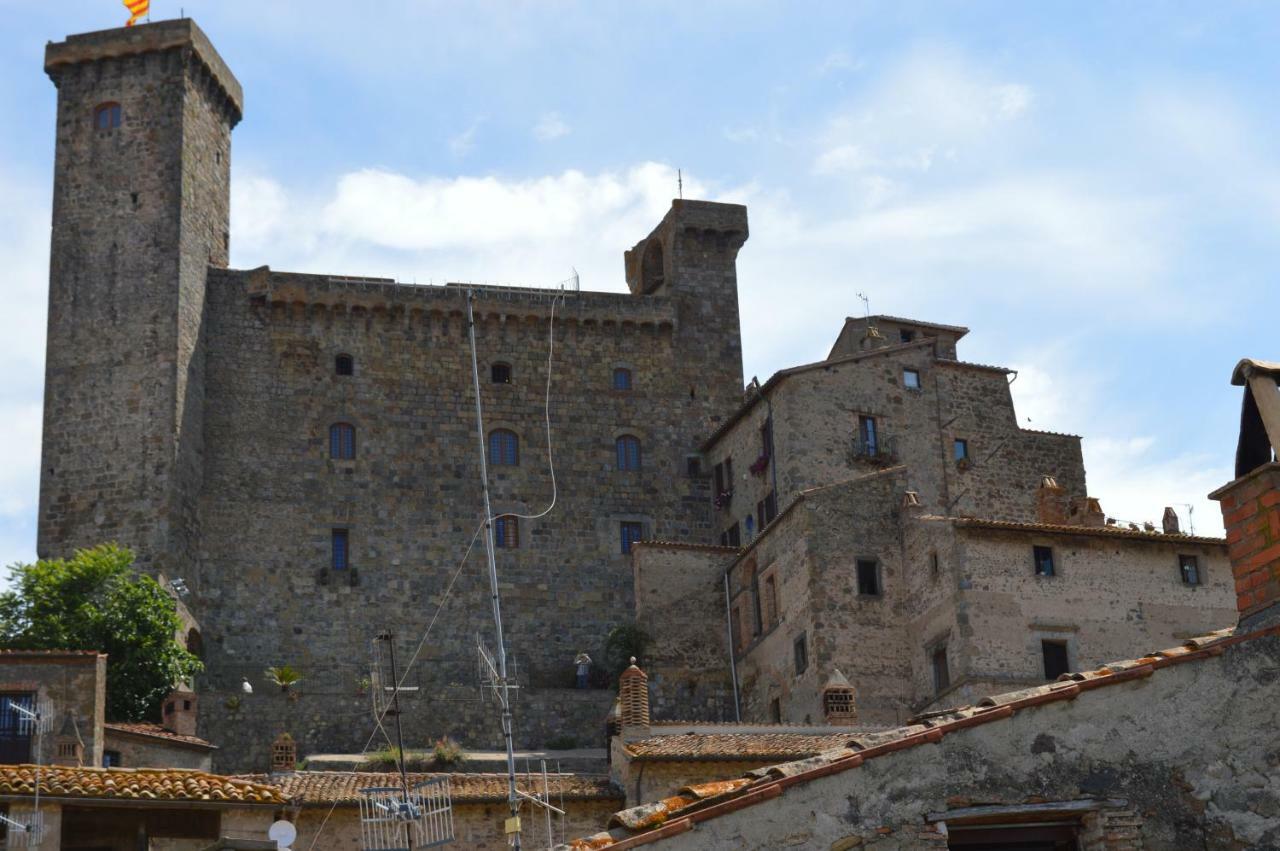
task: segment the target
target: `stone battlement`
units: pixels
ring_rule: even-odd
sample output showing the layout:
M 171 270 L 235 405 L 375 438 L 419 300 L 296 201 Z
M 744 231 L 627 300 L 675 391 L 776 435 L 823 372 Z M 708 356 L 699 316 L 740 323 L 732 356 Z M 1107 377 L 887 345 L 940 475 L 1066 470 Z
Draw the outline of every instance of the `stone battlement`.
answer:
M 253 301 L 277 307 L 290 306 L 314 311 L 452 315 L 465 315 L 467 292 L 476 292 L 475 311 L 478 317 L 498 319 L 520 317 L 535 319 L 550 317 L 553 303 L 564 295 L 563 303 L 556 307 L 556 316 L 569 323 L 612 324 L 674 329 L 677 325 L 677 310 L 669 298 L 658 296 L 637 296 L 625 293 L 566 291 L 551 289 L 493 286 L 452 283 L 440 285 L 408 284 L 388 279 L 343 277 L 273 271 L 265 266 L 250 271 L 210 269 L 210 286 L 240 283 Z
M 190 18 L 177 19 L 68 36 L 64 42 L 50 43 L 46 49 L 44 69 L 57 86 L 62 70 L 78 64 L 188 48 L 194 57 L 200 61 L 225 98 L 233 117 L 232 124 L 238 123 L 243 114 L 243 91 L 240 84 L 204 33 Z

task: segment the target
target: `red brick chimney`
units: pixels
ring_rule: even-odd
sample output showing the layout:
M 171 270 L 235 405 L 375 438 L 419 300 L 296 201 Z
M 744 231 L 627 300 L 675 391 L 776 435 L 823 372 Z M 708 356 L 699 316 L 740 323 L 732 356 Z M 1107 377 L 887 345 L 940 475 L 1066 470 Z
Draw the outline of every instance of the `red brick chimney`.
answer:
M 1068 499 L 1064 488 L 1059 485 L 1054 477 L 1046 475 L 1041 478 L 1040 486 L 1037 490 L 1037 521 L 1044 524 L 1063 525 L 1068 524 Z
M 630 734 L 647 735 L 650 727 L 648 679 L 646 674 L 637 667 L 635 657 L 631 657 L 629 667 L 620 675 L 620 690 L 619 699 L 621 711 L 621 726 L 624 737 Z
M 1275 459 L 1280 437 L 1280 389 L 1277 385 L 1280 364 L 1242 360 L 1233 374 L 1232 384 L 1245 386 L 1235 480 L 1209 495 L 1219 501 L 1227 535 L 1228 553 L 1235 582 L 1241 626 L 1252 626 L 1280 617 L 1280 554 L 1280 465 Z

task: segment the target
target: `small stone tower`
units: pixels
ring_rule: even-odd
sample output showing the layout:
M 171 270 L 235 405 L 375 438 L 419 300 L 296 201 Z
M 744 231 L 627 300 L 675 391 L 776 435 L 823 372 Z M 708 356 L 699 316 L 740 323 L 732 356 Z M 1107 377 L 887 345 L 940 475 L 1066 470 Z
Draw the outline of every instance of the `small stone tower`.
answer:
M 711 424 L 740 404 L 743 388 L 741 340 L 735 259 L 749 236 L 746 206 L 705 201 L 675 199 L 658 227 L 624 254 L 625 276 L 633 295 L 666 297 L 675 302 L 680 320 L 672 343 L 681 352 L 676 362 L 685 365 L 681 383 L 690 389 L 684 407 L 691 420 Z
M 46 47 L 45 69 L 58 90 L 44 426 L 38 541 L 40 557 L 67 555 L 75 548 L 115 540 L 134 549 L 142 566 L 176 563 L 171 573 L 180 577 L 194 547 L 195 501 L 201 474 L 203 395 L 203 318 L 207 267 L 227 265 L 229 244 L 230 133 L 241 117 L 242 89 L 197 25 L 182 19 L 72 36 Z

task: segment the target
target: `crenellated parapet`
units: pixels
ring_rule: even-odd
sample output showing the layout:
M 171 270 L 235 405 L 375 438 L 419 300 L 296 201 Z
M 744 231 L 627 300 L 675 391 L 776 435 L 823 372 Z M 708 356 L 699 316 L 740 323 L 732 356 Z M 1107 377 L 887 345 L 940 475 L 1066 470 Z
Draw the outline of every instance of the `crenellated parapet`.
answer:
M 478 322 L 540 321 L 551 317 L 553 304 L 558 321 L 585 326 L 614 326 L 652 331 L 676 329 L 677 311 L 669 299 L 659 296 L 638 296 L 622 293 L 586 292 L 451 283 L 442 285 L 403 284 L 388 278 L 360 278 L 277 272 L 265 266 L 246 271 L 210 269 L 210 286 L 240 282 L 253 304 L 270 312 L 303 313 L 314 316 L 369 318 L 383 318 L 389 321 L 414 321 L 428 316 L 445 317 L 465 315 L 467 293 L 475 293 L 474 311 Z

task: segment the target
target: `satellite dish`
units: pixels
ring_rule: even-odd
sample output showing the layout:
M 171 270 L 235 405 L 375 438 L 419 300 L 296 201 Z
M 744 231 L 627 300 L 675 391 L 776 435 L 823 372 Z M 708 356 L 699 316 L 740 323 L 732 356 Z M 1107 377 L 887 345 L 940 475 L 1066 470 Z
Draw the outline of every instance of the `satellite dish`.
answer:
M 268 830 L 268 839 L 275 841 L 278 849 L 286 849 L 290 847 L 297 835 L 297 830 L 293 823 L 286 820 L 280 820 L 273 823 Z

